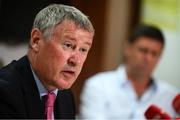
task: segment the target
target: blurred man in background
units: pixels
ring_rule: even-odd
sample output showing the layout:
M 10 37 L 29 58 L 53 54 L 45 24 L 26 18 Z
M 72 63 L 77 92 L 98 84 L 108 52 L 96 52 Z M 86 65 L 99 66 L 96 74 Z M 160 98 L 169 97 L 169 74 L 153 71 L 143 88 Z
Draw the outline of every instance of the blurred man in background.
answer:
M 106 72 L 100 73 L 88 79 L 85 84 L 83 92 L 81 96 L 81 100 L 80 117 L 84 118 L 101 119 L 145 119 L 144 114 L 145 112 L 151 104 L 154 104 L 161 108 L 175 118 L 176 114 L 172 107 L 172 101 L 175 96 L 178 92 L 177 89 L 164 82 L 160 81 L 156 79 L 152 76 L 153 71 L 157 64 L 162 54 L 165 42 L 164 37 L 161 31 L 157 28 L 153 26 L 145 25 L 141 25 L 136 28 L 134 32 L 128 40 L 124 48 L 125 64 L 119 66 L 117 70 L 113 71 Z
M 53 4 L 48 6 L 39 12 L 36 17 L 32 28 L 30 41 L 29 44 L 29 49 L 27 55 L 23 57 L 17 61 L 14 61 L 0 70 L 0 118 L 24 118 L 28 119 L 32 118 L 45 119 L 71 119 L 75 118 L 75 106 L 73 96 L 71 90 L 69 89 L 75 81 L 80 73 L 87 56 L 92 44 L 94 33 L 94 29 L 91 23 L 87 17 L 81 12 L 77 9 L 73 7 L 65 5 Z

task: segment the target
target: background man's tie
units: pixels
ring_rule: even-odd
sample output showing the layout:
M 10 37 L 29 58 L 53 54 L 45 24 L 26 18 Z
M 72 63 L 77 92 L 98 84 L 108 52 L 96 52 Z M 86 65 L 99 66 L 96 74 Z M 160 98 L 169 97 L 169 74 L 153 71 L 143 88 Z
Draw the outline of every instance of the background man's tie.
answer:
M 53 92 L 49 92 L 46 97 L 45 104 L 45 115 L 47 119 L 48 120 L 52 120 L 52 117 L 54 108 L 54 104 L 56 97 L 56 96 Z

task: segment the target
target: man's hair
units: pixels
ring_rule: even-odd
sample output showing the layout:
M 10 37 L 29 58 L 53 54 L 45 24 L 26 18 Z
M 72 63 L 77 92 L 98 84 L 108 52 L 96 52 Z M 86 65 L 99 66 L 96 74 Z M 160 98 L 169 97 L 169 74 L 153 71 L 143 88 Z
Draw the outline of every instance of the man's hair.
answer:
M 165 43 L 165 42 L 163 34 L 160 29 L 154 26 L 142 24 L 137 27 L 136 28 L 128 40 L 128 41 L 130 44 L 133 43 L 139 39 L 137 38 L 144 37 L 151 38 L 156 41 L 160 42 L 162 45 L 163 47 Z
M 65 20 L 70 20 L 74 22 L 76 26 L 94 34 L 94 29 L 92 24 L 86 15 L 85 15 L 80 11 L 74 7 L 73 6 L 69 6 L 60 4 L 52 4 L 48 6 L 40 11 L 36 16 L 33 24 L 33 28 L 37 28 L 43 33 L 44 37 L 48 37 L 51 33 L 51 32 L 56 26 L 60 24 Z

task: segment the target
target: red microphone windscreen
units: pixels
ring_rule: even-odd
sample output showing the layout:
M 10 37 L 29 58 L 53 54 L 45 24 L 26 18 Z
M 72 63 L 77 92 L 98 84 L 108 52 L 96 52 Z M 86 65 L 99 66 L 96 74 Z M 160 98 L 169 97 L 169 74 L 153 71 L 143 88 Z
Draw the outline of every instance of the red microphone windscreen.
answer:
M 145 117 L 148 119 L 171 119 L 170 115 L 169 115 L 161 110 L 160 108 L 155 105 L 151 105 L 145 112 Z
M 174 98 L 172 103 L 173 107 L 178 114 L 180 115 L 180 92 L 178 95 L 177 94 L 175 98 Z

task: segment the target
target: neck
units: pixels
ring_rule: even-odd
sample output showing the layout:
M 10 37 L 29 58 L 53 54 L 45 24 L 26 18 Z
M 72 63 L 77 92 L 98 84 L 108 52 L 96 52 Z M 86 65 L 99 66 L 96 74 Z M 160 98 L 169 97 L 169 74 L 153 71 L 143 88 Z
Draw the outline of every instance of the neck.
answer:
M 150 83 L 150 76 L 138 75 L 133 72 L 132 72 L 129 70 L 127 70 L 127 73 L 126 71 L 128 79 L 131 83 L 133 87 L 138 98 L 140 98 L 147 89 L 149 87 Z
M 56 89 L 54 86 L 52 86 L 48 85 L 45 81 L 45 78 L 40 77 L 43 76 L 37 73 L 41 73 L 37 71 L 40 71 L 37 66 L 38 66 L 38 64 L 35 53 L 33 51 L 32 52 L 30 48 L 27 55 L 33 70 L 35 74 L 41 82 L 46 89 L 48 91 L 52 91 Z

